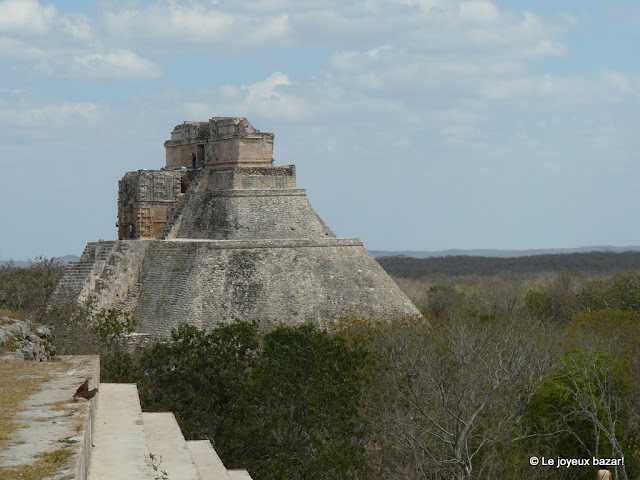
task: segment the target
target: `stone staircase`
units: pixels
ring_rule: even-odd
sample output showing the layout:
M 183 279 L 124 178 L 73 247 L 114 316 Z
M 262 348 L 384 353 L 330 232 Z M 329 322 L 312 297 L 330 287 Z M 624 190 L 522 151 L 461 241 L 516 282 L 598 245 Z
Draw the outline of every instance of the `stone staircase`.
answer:
M 136 385 L 132 384 L 101 384 L 96 403 L 95 423 L 89 465 L 89 480 L 143 479 L 196 480 L 251 480 L 250 476 L 246 470 L 229 470 L 225 468 L 209 441 L 185 441 L 173 413 L 142 413 Z
M 172 237 L 171 236 L 175 227 L 179 227 L 182 211 L 190 198 L 200 193 L 200 187 L 202 182 L 209 174 L 209 170 L 203 169 L 202 170 L 198 170 L 182 200 L 177 205 L 176 209 L 173 214 L 168 220 L 166 225 L 160 234 L 158 238 L 162 240 L 165 240 Z
M 105 266 L 116 244 L 116 241 L 100 241 L 88 243 L 83 252 L 80 258 L 77 262 L 70 262 L 63 276 L 49 300 L 50 305 L 58 301 L 63 299 L 65 295 L 71 295 L 76 297 L 87 287 L 92 288 L 98 274 Z

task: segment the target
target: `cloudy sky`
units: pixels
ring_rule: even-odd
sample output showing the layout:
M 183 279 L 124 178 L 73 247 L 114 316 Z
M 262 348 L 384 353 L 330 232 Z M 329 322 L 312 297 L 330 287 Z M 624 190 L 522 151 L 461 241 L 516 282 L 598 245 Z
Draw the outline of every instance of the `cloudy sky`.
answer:
M 297 164 L 298 186 L 306 188 L 313 206 L 339 237 L 360 237 L 368 248 L 381 250 L 471 248 L 516 249 L 640 244 L 639 92 L 640 4 L 634 1 L 546 0 L 360 0 L 88 1 L 0 0 L 0 235 L 0 259 L 80 254 L 87 241 L 115 238 L 117 182 L 126 171 L 164 166 L 164 143 L 176 123 L 219 116 L 246 116 L 255 127 L 275 134 L 275 164 Z

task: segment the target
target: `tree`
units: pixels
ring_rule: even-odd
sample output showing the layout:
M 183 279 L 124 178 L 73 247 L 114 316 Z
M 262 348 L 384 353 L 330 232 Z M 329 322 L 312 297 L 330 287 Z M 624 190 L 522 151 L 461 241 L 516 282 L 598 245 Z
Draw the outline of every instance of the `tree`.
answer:
M 619 311 L 630 310 L 640 312 L 640 272 L 628 272 L 630 273 L 619 274 L 610 278 L 602 277 L 596 277 L 585 284 L 579 296 L 579 303 L 581 311 L 617 310 Z
M 364 471 L 364 443 L 358 412 L 361 401 L 362 370 L 366 353 L 361 348 L 350 346 L 344 338 L 308 324 L 294 328 L 282 326 L 265 335 L 263 349 L 250 381 L 252 431 L 247 431 L 261 455 L 253 463 L 260 472 L 270 472 L 265 478 L 312 479 L 355 479 Z
M 356 479 L 365 471 L 363 438 L 358 413 L 361 396 L 361 373 L 365 353 L 336 334 L 331 334 L 312 325 L 281 326 L 267 333 L 261 331 L 256 323 L 237 321 L 206 332 L 190 325 L 182 325 L 172 333 L 171 339 L 157 344 L 143 353 L 137 377 L 143 408 L 152 411 L 174 411 L 186 438 L 207 438 L 214 444 L 218 453 L 228 467 L 241 466 L 250 470 L 254 479 Z M 130 365 L 125 358 L 113 371 L 132 377 Z
M 56 346 L 57 353 L 67 355 L 76 355 L 93 354 L 108 355 L 125 347 L 123 341 L 127 335 L 134 331 L 136 323 L 135 319 L 131 313 L 115 309 L 98 308 L 93 304 L 89 302 L 82 304 L 72 302 L 59 302 L 45 309 L 40 313 L 39 322 L 50 326 L 52 330 L 53 340 Z
M 30 262 L 30 267 L 18 267 L 12 262 L 0 266 L 0 305 L 13 310 L 19 310 L 37 316 L 43 313 L 48 298 L 54 290 L 64 270 L 62 262 L 57 258 L 47 258 L 41 256 Z
M 514 322 L 470 322 L 466 320 L 450 319 L 430 322 L 406 322 L 382 329 L 376 347 L 382 359 L 376 370 L 376 379 L 366 397 L 369 401 L 367 415 L 372 421 L 376 439 L 370 458 L 375 461 L 381 478 L 434 479 L 453 479 L 491 478 L 505 469 L 504 455 L 518 446 L 517 440 L 522 434 L 520 421 L 528 401 L 553 361 L 553 344 L 547 328 L 539 325 Z
M 629 379 L 629 366 L 627 362 L 608 353 L 596 350 L 576 349 L 565 355 L 558 370 L 541 384 L 529 408 L 529 422 L 536 427 L 539 433 L 556 433 L 554 444 L 549 446 L 549 455 L 571 458 L 613 458 L 632 457 L 625 444 L 633 430 L 629 407 L 627 400 L 631 390 Z M 627 466 L 615 467 L 616 478 L 628 479 Z M 582 478 L 591 471 L 587 469 L 582 472 L 578 467 L 570 474 L 571 478 Z
M 174 411 L 183 432 L 189 438 L 205 438 L 211 441 L 227 464 L 235 464 L 238 436 L 246 407 L 245 402 L 250 371 L 254 367 L 260 344 L 259 332 L 256 323 L 237 322 L 218 327 L 207 333 L 191 325 L 183 324 L 173 331 L 169 340 L 159 342 L 144 352 L 140 360 L 139 387 L 143 409 L 151 411 Z
M 525 296 L 525 305 L 530 315 L 541 320 L 558 322 L 567 320 L 571 312 L 574 310 L 579 287 L 576 285 L 577 281 L 576 277 L 566 272 L 562 272 L 554 275 L 549 282 L 527 292 Z

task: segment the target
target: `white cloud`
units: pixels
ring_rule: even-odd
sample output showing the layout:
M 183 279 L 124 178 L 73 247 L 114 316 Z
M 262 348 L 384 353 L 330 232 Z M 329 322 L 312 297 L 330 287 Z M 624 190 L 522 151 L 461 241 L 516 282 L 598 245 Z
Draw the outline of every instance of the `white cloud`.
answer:
M 550 92 L 553 88 L 553 79 L 547 76 L 543 78 L 535 78 L 523 77 L 501 81 L 485 86 L 483 93 L 487 98 L 495 100 L 506 100 L 518 96 L 523 97 L 538 96 L 545 92 Z
M 371 57 L 377 57 L 381 52 L 388 51 L 392 49 L 392 47 L 388 45 L 384 45 L 379 47 L 373 48 L 367 51 L 367 55 Z
M 73 38 L 77 40 L 85 41 L 90 39 L 93 37 L 92 30 L 92 26 L 89 18 L 84 15 L 76 15 L 72 16 L 65 16 L 58 18 L 57 25 L 60 30 Z
M 77 81 L 90 82 L 98 82 L 143 81 L 157 78 L 163 75 L 163 71 L 160 65 L 150 60 L 146 59 L 127 49 L 117 49 L 105 52 L 87 52 L 86 48 L 77 53 L 64 51 L 56 55 L 48 55 L 40 60 L 34 68 L 37 73 L 43 75 Z
M 42 49 L 31 45 L 27 43 L 17 39 L 5 37 L 0 37 L 0 59 L 15 60 L 20 61 L 36 59 L 44 56 L 46 52 Z
M 513 74 L 522 76 L 530 59 L 567 55 L 560 30 L 530 12 L 504 12 L 489 0 L 472 0 L 461 2 L 450 0 L 364 0 L 354 4 L 330 0 L 322 3 L 301 0 L 297 2 L 282 0 L 273 4 L 258 0 L 249 3 L 161 0 L 149 3 L 131 2 L 107 3 L 101 17 L 89 18 L 84 15 L 60 15 L 54 7 L 44 6 L 34 0 L 25 0 L 21 11 L 16 0 L 7 0 L 0 5 L 12 10 L 15 18 L 40 18 L 51 34 L 39 43 L 32 38 L 9 50 L 23 52 L 23 58 L 47 57 L 37 65 L 37 73 L 79 80 L 143 80 L 161 77 L 163 70 L 159 64 L 162 58 L 179 53 L 187 57 L 196 51 L 207 56 L 231 53 L 252 53 L 267 48 L 301 49 L 310 46 L 330 47 L 341 44 L 341 51 L 333 55 L 326 69 L 319 75 L 345 86 L 350 85 L 368 91 L 392 92 L 417 91 L 445 86 L 456 91 L 481 91 L 491 81 L 513 81 Z M 5 41 L 17 42 L 15 35 Z
M 21 95 L 25 93 L 25 89 L 10 89 L 0 88 L 0 96 L 2 95 L 15 96 Z
M 241 12 L 227 12 L 206 4 L 190 2 L 185 4 L 170 0 L 161 1 L 139 9 L 132 8 L 116 8 L 105 12 L 104 19 L 106 27 L 111 34 L 121 38 L 140 39 L 166 45 L 203 44 L 218 43 L 239 46 L 253 46 L 283 38 L 286 34 L 288 27 L 288 16 L 284 13 L 261 16 L 253 15 L 251 11 Z
M 149 60 L 143 58 L 129 50 L 122 49 L 106 53 L 93 53 L 74 57 L 70 71 L 68 75 L 70 78 L 88 80 L 113 80 L 117 81 L 144 80 L 156 78 L 162 75 L 162 70 L 159 65 Z
M 88 102 L 80 103 L 64 103 L 56 105 L 47 105 L 42 107 L 30 108 L 24 110 L 18 113 L 15 119 L 17 124 L 24 126 L 34 127 L 39 126 L 47 126 L 53 124 L 59 125 L 70 121 L 95 121 L 100 116 L 103 107 L 101 107 L 96 104 Z
M 214 109 L 210 104 L 203 102 L 187 102 L 183 104 L 184 111 L 186 115 L 185 117 L 186 121 L 204 121 L 212 117 L 214 110 L 216 115 L 225 116 L 224 112 L 219 112 Z
M 551 110 L 570 109 L 580 106 L 625 103 L 636 99 L 640 79 L 612 71 L 606 71 L 593 75 L 519 75 L 504 79 L 497 79 L 484 85 L 481 91 L 481 95 L 491 100 L 512 100 L 514 108 L 533 108 L 537 110 L 545 107 Z
M 50 30 L 53 21 L 57 14 L 57 9 L 53 6 L 43 6 L 36 0 L 5 0 L 0 3 L 0 32 L 10 32 L 22 35 L 35 34 L 43 34 Z
M 92 27 L 89 18 L 84 14 L 68 15 L 61 14 L 54 5 L 42 5 L 36 0 L 5 0 L 0 2 L 0 34 L 10 35 L 37 44 L 43 40 L 51 40 L 59 33 L 80 40 L 90 39 Z
M 454 46 L 470 46 L 475 49 L 499 46 L 519 52 L 527 48 L 539 55 L 557 54 L 563 45 L 555 38 L 557 31 L 539 17 L 528 12 L 517 13 L 503 12 L 492 2 L 485 0 L 458 2 L 451 0 L 401 0 L 361 1 L 356 3 L 332 1 L 318 2 L 304 1 L 292 2 L 288 1 L 270 2 L 259 1 L 234 3 L 161 0 L 147 5 L 131 4 L 127 6 L 108 5 L 104 14 L 104 21 L 107 31 L 115 37 L 137 42 L 137 47 L 177 47 L 185 45 L 197 45 L 230 49 L 280 47 L 289 49 L 310 46 L 324 46 L 361 47 L 387 38 L 390 45 L 396 42 L 421 50 L 450 49 Z M 546 45 L 552 45 L 553 49 L 541 49 Z
M 242 112 L 255 112 L 267 118 L 299 119 L 305 116 L 309 113 L 309 108 L 306 100 L 296 95 L 288 87 L 295 85 L 291 81 L 288 76 L 280 72 L 274 72 L 265 79 L 250 85 L 243 85 L 240 90 L 244 94 L 242 100 L 237 106 Z
M 263 81 L 258 82 L 252 85 L 242 87 L 247 90 L 249 93 L 247 100 L 250 102 L 255 101 L 262 101 L 282 98 L 282 95 L 277 90 L 278 87 L 292 85 L 292 83 L 289 79 L 288 76 L 279 72 L 275 72 Z
M 480 0 L 461 2 L 459 5 L 460 18 L 463 22 L 481 24 L 494 24 L 500 20 L 500 13 L 497 7 L 491 2 Z
M 280 72 L 274 72 L 264 79 L 248 85 L 225 85 L 213 91 L 202 91 L 194 92 L 190 99 L 182 103 L 183 110 L 189 119 L 204 119 L 209 118 L 213 115 L 232 116 L 262 117 L 267 119 L 283 121 L 298 121 L 311 115 L 312 109 L 309 97 L 314 87 L 308 84 L 301 89 L 284 74 Z
M 563 56 L 567 55 L 568 51 L 566 46 L 558 42 L 554 42 L 550 40 L 542 40 L 531 47 L 524 50 L 525 55 L 533 57 L 544 57 Z
M 90 102 L 72 102 L 50 103 L 39 106 L 36 99 L 22 91 L 14 91 L 3 97 L 0 91 L 0 124 L 5 132 L 18 128 L 33 132 L 32 137 L 38 137 L 49 136 L 61 138 L 66 135 L 63 131 L 73 125 L 81 125 L 94 124 L 102 120 L 109 110 L 106 106 Z
M 477 133 L 475 128 L 468 126 L 451 126 L 440 129 L 440 133 L 443 138 L 444 142 L 448 144 L 462 144 L 469 141 L 473 139 Z
M 619 72 L 611 71 L 606 71 L 602 73 L 603 79 L 607 84 L 611 86 L 618 92 L 624 94 L 631 94 L 636 92 L 636 86 L 633 84 L 638 82 L 635 82 L 630 77 Z

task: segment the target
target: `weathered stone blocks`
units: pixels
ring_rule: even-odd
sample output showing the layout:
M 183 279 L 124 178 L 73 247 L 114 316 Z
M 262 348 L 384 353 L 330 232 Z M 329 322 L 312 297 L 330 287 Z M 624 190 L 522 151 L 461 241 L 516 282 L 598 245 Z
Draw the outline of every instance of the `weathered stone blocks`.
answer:
M 160 336 L 169 334 L 172 329 L 184 320 L 204 328 L 236 318 L 266 322 L 300 323 L 305 321 L 324 322 L 353 314 L 383 318 L 418 314 L 417 310 L 357 239 L 329 239 L 320 241 L 288 241 L 284 240 L 260 241 L 176 241 L 152 242 L 146 254 L 139 281 L 143 286 L 134 314 L 141 322 L 141 330 Z

